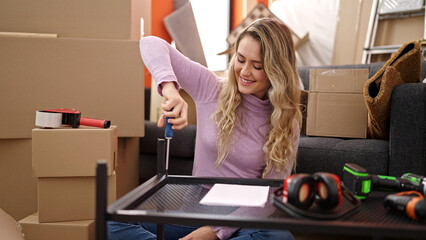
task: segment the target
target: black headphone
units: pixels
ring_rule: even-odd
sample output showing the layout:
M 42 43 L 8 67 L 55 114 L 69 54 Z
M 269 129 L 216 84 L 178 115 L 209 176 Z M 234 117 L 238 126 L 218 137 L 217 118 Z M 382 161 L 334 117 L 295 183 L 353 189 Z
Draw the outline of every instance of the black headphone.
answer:
M 283 189 L 283 202 L 288 202 L 299 208 L 304 209 L 309 208 L 312 204 L 314 202 L 320 207 L 324 209 L 331 209 L 341 204 L 342 202 L 342 195 L 340 182 L 340 178 L 336 174 L 321 172 L 311 174 L 295 174 L 285 179 Z
M 313 174 L 294 174 L 285 179 L 282 187 L 275 190 L 273 201 L 274 205 L 291 215 L 298 218 L 329 219 L 335 219 L 344 217 L 353 213 L 359 208 L 360 200 L 354 197 L 352 193 L 345 187 L 338 176 L 332 173 L 322 172 L 318 172 Z M 343 204 L 343 197 L 347 199 L 345 204 Z

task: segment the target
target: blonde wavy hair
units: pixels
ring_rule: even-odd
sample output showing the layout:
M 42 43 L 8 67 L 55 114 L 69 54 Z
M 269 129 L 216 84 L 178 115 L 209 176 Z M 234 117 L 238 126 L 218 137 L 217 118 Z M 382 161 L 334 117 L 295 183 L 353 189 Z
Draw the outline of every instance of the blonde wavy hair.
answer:
M 296 159 L 294 149 L 295 135 L 301 125 L 302 114 L 300 108 L 300 92 L 294 47 L 291 32 L 285 24 L 274 19 L 264 18 L 255 21 L 242 31 L 234 44 L 233 49 L 237 50 L 240 42 L 244 37 L 248 36 L 252 37 L 260 42 L 263 65 L 264 70 L 271 84 L 267 94 L 273 107 L 269 122 L 270 128 L 265 137 L 266 142 L 263 147 L 264 155 L 264 160 L 266 165 L 262 177 L 269 173 L 274 169 L 276 174 L 282 171 L 287 171 L 290 164 L 291 158 Z M 240 105 L 242 98 L 241 94 L 238 90 L 238 85 L 234 69 L 234 64 L 236 60 L 235 52 L 230 61 L 228 69 L 228 80 L 222 83 L 219 95 L 218 105 L 213 117 L 217 125 L 217 140 L 218 156 L 216 161 L 217 167 L 224 161 L 228 154 L 232 136 L 236 125 L 243 122 L 242 116 L 238 107 Z M 296 168 L 296 162 L 292 167 Z

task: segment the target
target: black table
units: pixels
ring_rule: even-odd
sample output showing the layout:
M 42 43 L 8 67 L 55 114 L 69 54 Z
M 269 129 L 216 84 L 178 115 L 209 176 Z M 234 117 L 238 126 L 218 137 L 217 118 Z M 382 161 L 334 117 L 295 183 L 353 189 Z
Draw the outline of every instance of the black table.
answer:
M 402 239 L 426 239 L 426 221 L 414 221 L 405 216 L 387 212 L 383 205 L 383 198 L 390 193 L 382 192 L 372 192 L 355 212 L 342 219 L 326 220 L 318 220 L 303 218 L 295 218 L 278 207 L 273 214 L 268 217 L 252 217 L 229 215 L 236 207 L 214 206 L 207 206 L 199 204 L 202 196 L 216 183 L 268 186 L 276 190 L 283 185 L 281 180 L 220 178 L 203 178 L 187 176 L 167 175 L 165 171 L 159 171 L 159 174 L 133 190 L 107 207 L 106 198 L 107 180 L 105 163 L 98 163 L 97 171 L 96 210 L 96 240 L 106 240 L 106 221 L 137 222 L 146 222 L 157 223 L 157 239 L 163 239 L 163 224 L 203 225 L 224 226 L 269 229 L 286 229 L 292 231 L 342 235 L 369 236 L 376 239 L 387 237 Z M 165 169 L 161 159 L 165 156 L 159 156 L 159 169 Z M 278 200 L 271 196 L 271 200 Z

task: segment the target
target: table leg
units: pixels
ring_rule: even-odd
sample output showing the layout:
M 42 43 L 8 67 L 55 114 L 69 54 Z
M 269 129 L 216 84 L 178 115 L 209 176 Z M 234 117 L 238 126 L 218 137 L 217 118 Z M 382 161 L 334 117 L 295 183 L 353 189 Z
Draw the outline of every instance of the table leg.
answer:
M 157 240 L 163 240 L 165 239 L 164 232 L 164 224 L 157 224 Z
M 107 167 L 105 161 L 100 161 L 97 163 L 96 174 L 96 230 L 96 240 L 106 240 L 106 220 L 107 198 Z

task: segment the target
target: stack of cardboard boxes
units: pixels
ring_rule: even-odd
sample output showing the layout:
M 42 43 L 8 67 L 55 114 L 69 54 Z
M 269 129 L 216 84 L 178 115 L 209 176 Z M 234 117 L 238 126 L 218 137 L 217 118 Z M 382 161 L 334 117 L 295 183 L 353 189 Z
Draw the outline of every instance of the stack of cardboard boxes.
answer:
M 43 204 L 41 197 L 49 184 L 49 180 L 60 176 L 38 175 L 37 171 L 32 169 L 32 130 L 35 126 L 35 114 L 37 110 L 57 108 L 73 108 L 81 111 L 83 117 L 108 119 L 116 127 L 118 140 L 116 154 L 115 173 L 117 199 L 138 185 L 138 165 L 139 137 L 144 137 L 144 67 L 140 56 L 138 43 L 141 33 L 141 18 L 145 19 L 145 26 L 149 27 L 151 0 L 80 0 L 70 1 L 46 0 L 42 2 L 27 0 L 1 0 L 0 5 L 0 95 L 3 99 L 0 103 L 4 113 L 0 119 L 0 208 L 18 221 L 40 210 L 38 199 Z M 60 187 L 56 191 L 56 204 L 65 199 Z M 89 151 L 80 149 L 79 156 L 85 156 Z M 149 34 L 150 29 L 145 27 L 145 33 Z M 79 128 L 72 131 L 84 130 Z M 76 236 L 72 239 L 81 239 Z M 50 207 L 54 209 L 53 202 Z
M 106 160 L 108 171 L 108 202 L 112 203 L 117 197 L 117 179 L 116 170 L 118 154 L 117 127 L 113 126 L 107 129 L 89 127 L 50 129 L 32 129 L 32 162 L 34 174 L 38 183 L 38 212 L 31 215 L 19 221 L 22 226 L 26 239 L 49 239 L 49 236 L 53 236 L 57 239 L 94 239 L 95 200 L 96 164 L 98 160 Z M 69 232 L 72 228 L 73 233 Z

